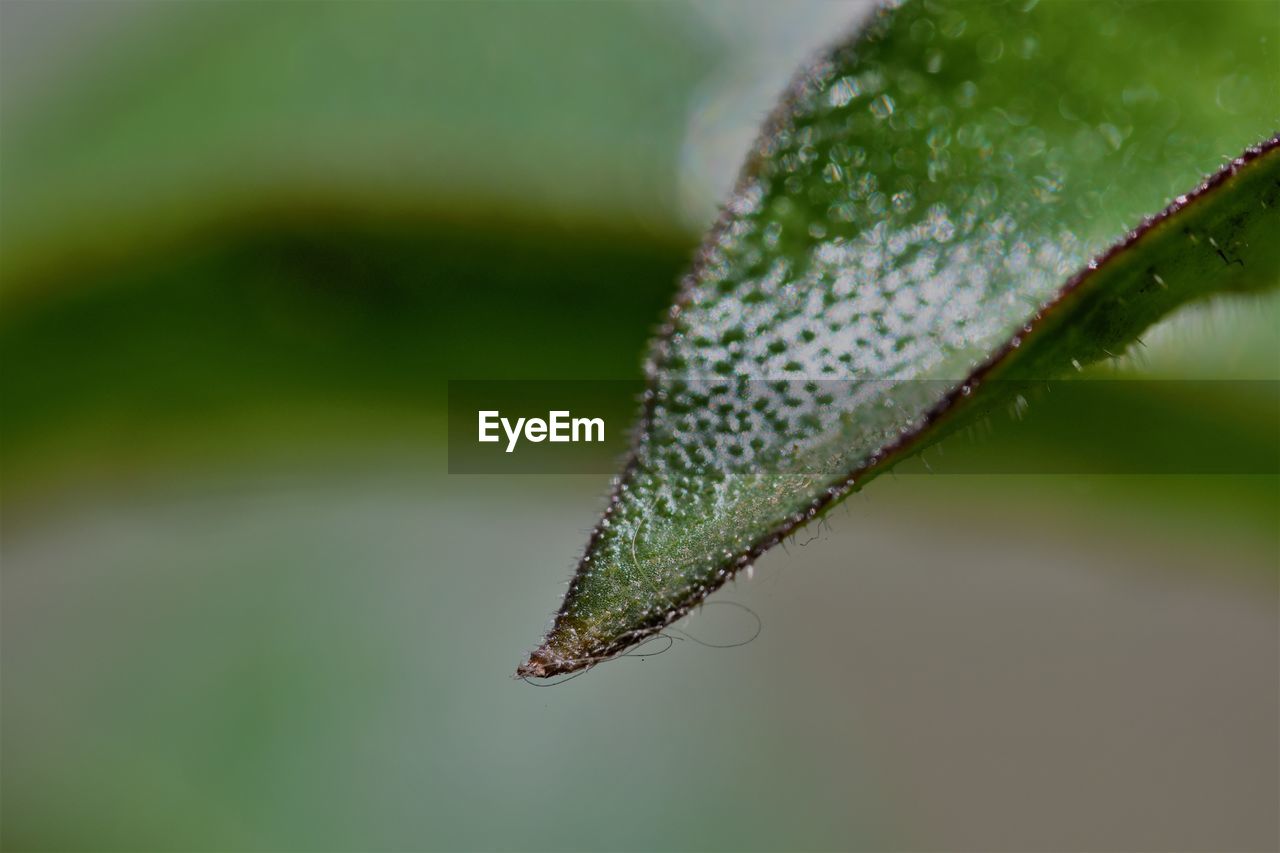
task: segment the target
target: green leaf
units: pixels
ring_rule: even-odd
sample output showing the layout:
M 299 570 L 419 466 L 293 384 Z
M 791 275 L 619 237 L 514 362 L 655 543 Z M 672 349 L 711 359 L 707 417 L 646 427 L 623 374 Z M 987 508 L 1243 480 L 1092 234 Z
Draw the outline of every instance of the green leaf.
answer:
M 1150 324 L 1186 302 L 1224 291 L 1253 291 L 1275 284 L 1280 263 L 1280 141 L 1274 138 L 1220 169 L 1224 153 L 1239 152 L 1275 131 L 1280 19 L 1272 2 L 1121 4 L 1108 2 L 946 3 L 928 0 L 881 12 L 863 31 L 803 71 L 770 119 L 719 222 L 706 239 L 652 353 L 646 399 L 633 453 L 592 536 L 551 631 L 517 674 L 538 677 L 577 670 L 621 652 L 679 618 L 767 549 L 909 454 L 1005 401 L 1009 379 L 1045 378 L 1120 352 Z
M 114 25 L 96 28 L 83 22 L 96 10 L 55 4 L 5 4 L 0 95 L 5 117 L 0 153 L 3 159 L 5 204 L 0 211 L 0 299 L 24 288 L 53 261 L 143 254 L 228 216 L 279 217 L 304 206 L 413 215 L 424 208 L 464 220 L 489 217 L 495 230 L 536 217 L 566 222 L 614 221 L 620 230 L 669 232 L 678 204 L 674 178 L 690 94 L 715 63 L 718 48 L 693 10 L 669 4 L 561 4 L 337 3 L 131 4 L 103 15 Z M 75 54 L 68 72 L 18 99 L 36 21 L 48 17 L 73 19 L 68 31 L 94 30 L 91 51 L 56 43 L 36 52 Z
M 444 436 L 445 379 L 467 377 L 629 376 L 695 237 L 680 226 L 676 180 L 689 100 L 722 49 L 695 10 L 678 4 L 524 5 L 416 3 L 160 4 L 142 2 L 91 8 L 78 4 L 0 4 L 0 193 L 0 362 L 16 367 L 0 372 L 0 496 L 6 511 L 77 493 L 96 482 L 132 482 L 250 458 L 300 461 L 299 453 L 384 452 L 412 441 L 416 458 L 435 464 Z M 607 329 L 584 366 L 577 323 Z
M 446 379 L 464 377 L 546 378 L 569 375 L 608 379 L 635 369 L 637 357 L 688 252 L 689 243 L 533 218 L 523 221 L 442 219 L 429 213 L 373 215 L 302 208 L 277 209 L 271 217 L 234 216 L 143 254 L 110 264 L 69 264 L 58 275 L 22 286 L 23 296 L 0 309 L 0 364 L 31 367 L 0 371 L 0 504 L 10 517 L 46 497 L 178 471 L 191 480 L 191 466 L 206 468 L 237 459 L 316 460 L 332 466 L 332 452 L 393 453 L 408 445 L 424 464 L 437 465 L 445 437 Z M 593 345 L 591 364 L 584 365 L 576 330 L 584 323 L 610 331 Z M 616 271 L 601 283 L 600 270 Z

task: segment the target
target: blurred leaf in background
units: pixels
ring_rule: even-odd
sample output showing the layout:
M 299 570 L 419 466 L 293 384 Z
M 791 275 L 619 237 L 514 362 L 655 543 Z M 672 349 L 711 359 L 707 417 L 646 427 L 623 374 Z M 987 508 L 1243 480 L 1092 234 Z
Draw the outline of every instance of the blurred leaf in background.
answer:
M 5 159 L 3 360 L 39 369 L 5 371 L 6 425 L 5 471 L 8 490 L 46 466 L 129 468 L 165 450 L 217 450 L 247 433 L 305 444 L 310 435 L 388 424 L 423 430 L 442 404 L 438 381 L 450 375 L 632 374 L 643 338 L 684 260 L 689 237 L 673 225 L 674 175 L 687 95 L 718 52 L 686 7 L 489 4 L 121 4 L 115 41 L 88 45 L 99 60 L 66 85 L 38 99 L 7 92 Z M 106 16 L 92 3 L 6 5 L 8 38 L 19 45 L 32 19 Z M 608 329 L 588 359 L 566 344 L 582 323 Z M 314 419 L 317 404 L 335 415 L 332 427 Z M 25 56 L 6 45 L 10 65 Z
M 53 244 L 63 253 L 68 232 L 105 243 L 174 228 L 173 215 L 188 221 L 206 208 L 305 202 L 309 195 L 387 206 L 430 207 L 451 215 L 501 210 L 553 219 L 599 217 L 628 232 L 639 225 L 666 232 L 675 189 L 669 177 L 684 123 L 684 97 L 710 66 L 717 50 L 699 38 L 697 20 L 682 6 L 632 4 L 613 9 L 589 5 L 496 3 L 470 4 L 220 4 L 110 3 L 133 16 L 137 25 L 112 45 L 94 45 L 102 60 L 72 93 L 27 103 L 3 141 L 8 181 L 4 246 L 29 251 Z M 92 4 L 19 3 L 10 14 L 9 39 L 21 40 L 28 16 L 95 14 Z

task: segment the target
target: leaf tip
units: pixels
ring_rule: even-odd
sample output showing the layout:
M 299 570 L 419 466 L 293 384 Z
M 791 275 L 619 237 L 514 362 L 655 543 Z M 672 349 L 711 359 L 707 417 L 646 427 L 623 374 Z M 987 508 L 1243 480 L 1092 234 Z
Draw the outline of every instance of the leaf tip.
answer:
M 520 678 L 544 678 L 553 674 L 549 667 L 553 665 L 548 648 L 544 645 L 528 655 L 527 659 L 516 668 L 515 677 Z
M 531 678 L 545 678 L 568 673 L 584 668 L 594 659 L 590 657 L 571 653 L 558 642 L 559 634 L 554 628 L 540 645 L 528 655 L 527 659 L 516 668 L 515 677 L 524 679 Z

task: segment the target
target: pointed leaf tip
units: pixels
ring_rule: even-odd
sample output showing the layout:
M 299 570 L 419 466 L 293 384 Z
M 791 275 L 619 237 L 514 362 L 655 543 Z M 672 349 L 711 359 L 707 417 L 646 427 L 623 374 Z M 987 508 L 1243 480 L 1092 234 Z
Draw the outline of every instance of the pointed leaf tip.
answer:
M 1216 168 L 1223 150 L 1239 151 L 1271 133 L 1272 93 L 1280 86 L 1280 24 L 1268 3 L 1233 4 L 1230 14 L 1193 5 L 1044 1 L 1026 8 L 936 0 L 881 11 L 863 31 L 803 71 L 764 132 L 718 225 L 707 236 L 648 363 L 648 389 L 633 454 L 590 540 L 552 629 L 517 674 L 539 678 L 589 667 L 638 643 L 679 618 L 765 551 L 899 460 L 1001 401 L 1001 378 L 1046 378 L 1124 350 L 1147 326 L 1182 303 L 1221 291 L 1273 286 L 1280 268 L 1280 151 L 1274 138 L 1221 171 L 1189 199 L 1170 200 Z M 1227 110 L 1201 82 L 1243 72 L 1268 76 L 1268 84 L 1234 94 Z

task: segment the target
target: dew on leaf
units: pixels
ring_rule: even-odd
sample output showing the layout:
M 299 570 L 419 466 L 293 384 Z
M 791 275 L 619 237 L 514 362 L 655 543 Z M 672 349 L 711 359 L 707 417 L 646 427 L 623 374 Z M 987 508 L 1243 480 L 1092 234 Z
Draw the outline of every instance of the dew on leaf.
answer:
M 876 118 L 884 120 L 894 113 L 895 103 L 892 97 L 886 93 L 878 96 L 871 101 L 869 109 Z
M 988 64 L 998 62 L 1004 53 L 1004 42 L 999 36 L 992 34 L 984 35 L 977 43 L 976 51 L 980 60 Z
M 1242 4 L 1207 28 L 1194 4 L 1020 3 L 909 2 L 880 12 L 854 44 L 838 46 L 799 82 L 698 258 L 649 360 L 649 391 L 633 457 L 618 482 L 546 643 L 522 670 L 527 675 L 566 671 L 623 650 L 687 610 L 788 533 L 895 461 L 907 441 L 924 442 L 1002 387 L 981 371 L 1038 364 L 1073 371 L 1122 347 L 1137 332 L 1119 300 L 1141 298 L 1153 318 L 1187 298 L 1267 270 L 1267 263 L 1203 267 L 1159 260 L 1158 250 L 1198 259 L 1218 245 L 1236 252 L 1275 252 L 1273 241 L 1221 235 L 1201 217 L 1238 197 L 1227 193 L 1185 207 L 1121 254 L 1152 253 L 1129 279 L 1100 257 L 1103 250 L 1219 166 L 1224 151 L 1239 151 L 1271 133 L 1278 79 L 1275 47 L 1258 48 L 1254 33 L 1277 28 L 1262 4 Z M 1250 217 L 1280 216 L 1251 197 L 1232 210 L 1240 229 L 1259 228 Z M 1203 57 L 1209 76 L 1194 64 L 1152 61 L 1167 56 Z M 1077 282 L 1079 299 L 1056 301 L 1066 283 Z M 1280 153 L 1253 160 L 1279 172 Z M 1262 180 L 1243 167 L 1229 181 Z

